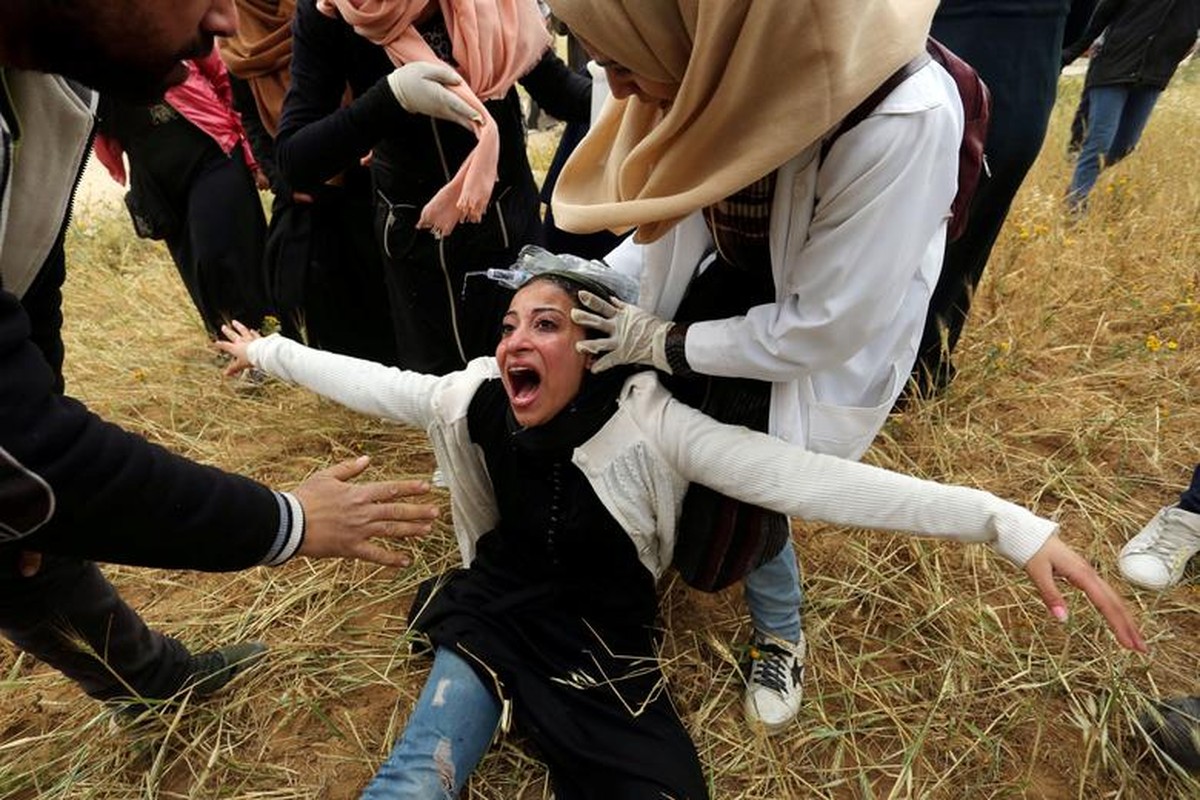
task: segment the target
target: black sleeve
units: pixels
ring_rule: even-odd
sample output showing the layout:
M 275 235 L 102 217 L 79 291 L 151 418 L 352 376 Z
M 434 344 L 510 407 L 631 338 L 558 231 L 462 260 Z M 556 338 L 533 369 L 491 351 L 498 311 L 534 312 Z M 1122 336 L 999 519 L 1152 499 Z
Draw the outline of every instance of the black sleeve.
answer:
M 567 122 L 586 122 L 590 121 L 592 82 L 590 78 L 572 71 L 552 50 L 548 50 L 539 62 L 520 82 L 541 108 L 555 118 Z
M 64 389 L 62 370 L 64 355 L 64 347 L 61 336 L 62 324 L 62 297 L 61 288 L 65 279 L 65 267 L 64 228 L 36 277 L 21 299 L 22 307 L 30 321 L 30 340 L 38 349 L 51 371 L 52 377 L 51 387 L 53 392 L 62 393 Z
M 1124 4 L 1125 0 L 1100 0 L 1091 16 L 1085 29 L 1077 40 L 1063 50 L 1062 63 L 1065 67 L 1080 57 L 1109 25 L 1119 12 Z
M 273 192 L 278 192 L 279 181 L 277 167 L 275 163 L 274 140 L 263 124 L 259 113 L 258 106 L 249 82 L 229 73 L 229 77 L 235 109 L 239 115 L 253 154 L 260 167 L 270 182 Z
M 344 109 L 341 104 L 347 85 L 346 40 L 342 35 L 345 22 L 327 17 L 315 9 L 315 0 L 301 0 L 297 5 L 293 23 L 293 45 L 290 86 L 285 100 L 276 141 L 276 163 L 286 181 L 299 191 L 313 191 L 321 184 L 359 161 L 391 129 L 398 125 L 407 114 L 395 99 L 384 77 Z
M 250 480 L 186 460 L 100 419 L 78 402 L 56 391 L 56 373 L 31 339 L 31 323 L 21 302 L 12 294 L 0 290 L 0 542 L 17 542 L 33 550 L 125 564 L 218 571 L 232 570 L 288 557 L 298 548 L 302 523 L 292 517 L 294 507 L 288 498 Z

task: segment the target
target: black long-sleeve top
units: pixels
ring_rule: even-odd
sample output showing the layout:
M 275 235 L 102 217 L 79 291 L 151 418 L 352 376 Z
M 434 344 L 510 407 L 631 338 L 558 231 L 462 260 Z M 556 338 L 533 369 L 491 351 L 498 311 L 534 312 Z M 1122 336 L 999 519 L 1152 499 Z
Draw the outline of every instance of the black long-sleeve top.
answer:
M 39 266 L 31 285 L 19 297 L 0 284 L 0 552 L 21 548 L 115 563 L 222 571 L 285 560 L 299 548 L 302 525 L 298 503 L 253 481 L 187 460 L 99 418 L 79 402 L 63 394 L 62 286 L 65 275 L 64 236 L 70 212 L 58 202 L 69 196 L 69 185 L 19 185 L 0 179 L 0 205 L 35 210 L 26 227 L 10 222 L 0 233 L 0 267 L 10 256 L 19 261 L 33 249 Z M 0 86 L 0 177 L 11 174 L 17 138 L 60 154 L 65 161 L 86 150 L 87 140 L 54 128 L 19 129 L 17 114 L 5 90 Z M 42 222 L 55 239 L 34 245 L 31 228 Z M 56 79 L 45 75 L 46 93 L 41 102 L 59 102 L 49 89 Z
M 299 0 L 293 24 L 293 52 L 291 80 L 276 141 L 276 157 L 279 168 L 294 188 L 303 191 L 313 188 L 373 151 L 376 159 L 375 180 L 393 201 L 423 205 L 453 174 L 475 145 L 475 135 L 455 124 L 405 112 L 393 96 L 385 78 L 395 69 L 382 48 L 363 38 L 341 19 L 328 17 L 316 10 L 315 0 Z M 591 82 L 573 72 L 550 50 L 520 82 L 541 107 L 553 116 L 568 121 L 589 119 Z M 501 141 L 497 188 L 522 183 L 529 172 L 519 100 L 515 87 L 503 98 L 485 103 L 499 126 Z M 348 87 L 353 100 L 347 107 L 340 107 Z

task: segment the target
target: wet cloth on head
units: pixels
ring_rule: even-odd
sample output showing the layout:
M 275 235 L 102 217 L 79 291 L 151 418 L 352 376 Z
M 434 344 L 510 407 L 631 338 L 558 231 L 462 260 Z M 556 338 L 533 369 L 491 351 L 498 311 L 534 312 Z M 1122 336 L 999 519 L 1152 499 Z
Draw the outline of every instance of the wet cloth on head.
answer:
M 797 9 L 790 0 L 667 0 L 660 2 L 595 2 L 591 0 L 548 0 L 556 16 L 603 55 L 639 76 L 680 86 L 669 109 L 631 97 L 610 102 L 564 168 L 552 199 L 555 218 L 563 229 L 578 232 L 637 229 L 637 241 L 654 241 L 687 214 L 719 201 L 773 171 L 826 134 L 889 76 L 923 50 L 936 0 L 865 0 L 853 4 L 837 0 L 815 0 Z
M 453 46 L 454 66 L 465 82 L 451 88 L 483 116 L 483 122 L 475 131 L 479 142 L 452 179 L 423 208 L 418 227 L 430 227 L 447 236 L 460 221 L 478 221 L 488 206 L 497 173 L 500 145 L 498 126 L 481 101 L 502 97 L 518 79 L 535 66 L 551 42 L 534 0 L 439 0 L 440 9 Z M 330 16 L 338 14 L 366 39 L 383 46 L 394 65 L 401 65 L 415 61 L 442 62 L 413 24 L 428 6 L 426 0 L 317 0 L 317 9 Z

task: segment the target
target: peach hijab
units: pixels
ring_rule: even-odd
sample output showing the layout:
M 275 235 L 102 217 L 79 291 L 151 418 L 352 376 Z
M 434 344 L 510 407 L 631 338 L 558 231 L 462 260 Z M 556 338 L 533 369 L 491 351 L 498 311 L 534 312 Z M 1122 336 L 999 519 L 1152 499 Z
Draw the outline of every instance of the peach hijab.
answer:
M 398 66 L 414 61 L 441 62 L 413 25 L 430 4 L 438 2 L 451 40 L 453 55 L 464 83 L 451 88 L 484 117 L 475 132 L 479 141 L 450 182 L 435 195 L 423 210 L 417 227 L 431 229 L 438 235 L 448 235 L 460 221 L 478 222 L 486 210 L 496 180 L 500 143 L 497 125 L 480 101 L 503 97 L 515 82 L 536 64 L 552 41 L 535 0 L 317 0 L 317 9 L 331 17 L 339 13 L 361 36 L 384 47 L 392 62 Z
M 776 169 L 824 135 L 890 75 L 922 51 L 937 0 L 547 0 L 555 15 L 593 48 L 639 76 L 679 85 L 677 97 L 667 110 L 633 97 L 608 101 L 595 125 L 564 167 L 553 196 L 553 213 L 560 227 L 575 232 L 637 228 L 636 241 L 657 240 L 684 216 L 725 198 Z

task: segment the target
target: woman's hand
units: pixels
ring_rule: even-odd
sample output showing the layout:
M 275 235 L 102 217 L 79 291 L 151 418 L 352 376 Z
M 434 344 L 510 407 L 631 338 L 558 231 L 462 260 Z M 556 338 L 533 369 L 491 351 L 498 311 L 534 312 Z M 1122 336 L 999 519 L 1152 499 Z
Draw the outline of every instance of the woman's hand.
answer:
M 483 121 L 482 114 L 449 88 L 463 83 L 463 79 L 451 68 L 445 64 L 414 61 L 397 68 L 386 78 L 397 102 L 409 113 L 426 115 L 454 122 L 473 132 Z
M 666 357 L 666 340 L 673 323 L 665 321 L 638 307 L 615 299 L 609 302 L 587 291 L 579 291 L 579 300 L 591 312 L 580 309 L 572 309 L 571 318 L 576 324 L 605 333 L 607 338 L 581 340 L 575 347 L 581 353 L 595 355 L 605 353 L 591 366 L 594 373 L 625 364 L 639 364 L 651 366 L 670 374 L 672 370 Z
M 232 377 L 253 366 L 246 355 L 250 342 L 262 338 L 258 332 L 248 328 L 238 321 L 234 320 L 229 324 L 222 325 L 221 330 L 227 341 L 218 340 L 213 343 L 213 347 L 230 355 L 232 360 L 223 373 L 227 376 Z
M 1135 620 L 1116 591 L 1096 573 L 1092 566 L 1056 535 L 1049 538 L 1043 546 L 1025 565 L 1025 570 L 1038 589 L 1051 615 L 1063 623 L 1069 618 L 1066 603 L 1055 582 L 1055 577 L 1062 577 L 1084 592 L 1095 607 L 1100 611 L 1122 646 L 1146 654 L 1148 649 Z

